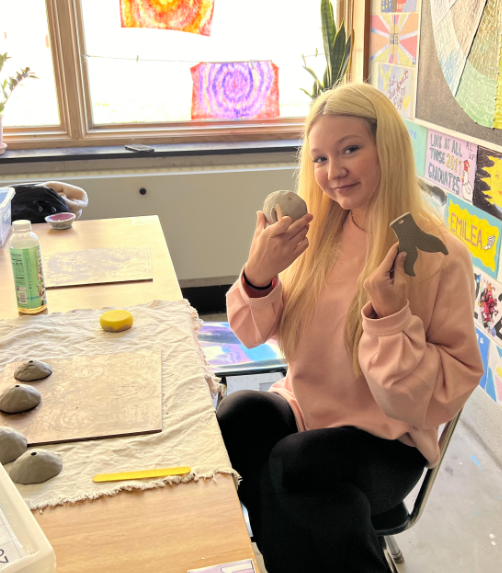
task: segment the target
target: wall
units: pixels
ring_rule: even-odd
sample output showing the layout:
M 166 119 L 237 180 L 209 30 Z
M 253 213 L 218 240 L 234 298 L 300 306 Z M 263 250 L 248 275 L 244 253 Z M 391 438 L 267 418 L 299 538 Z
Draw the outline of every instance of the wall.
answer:
M 147 215 L 158 215 L 160 219 L 178 277 L 182 286 L 204 286 L 210 284 L 227 284 L 237 276 L 247 257 L 256 221 L 256 211 L 262 208 L 265 197 L 271 192 L 280 189 L 293 189 L 295 164 L 293 154 L 273 153 L 253 157 L 233 156 L 224 158 L 225 164 L 216 165 L 207 160 L 177 161 L 164 161 L 154 168 L 145 163 L 135 168 L 123 168 L 123 164 L 108 165 L 107 169 L 97 169 L 99 162 L 86 162 L 87 170 L 73 171 L 51 170 L 51 164 L 37 165 L 39 173 L 19 173 L 19 167 L 10 167 L 11 174 L 1 174 L 0 186 L 23 182 L 55 180 L 64 181 L 84 188 L 89 195 L 89 206 L 84 210 L 83 219 L 114 218 Z M 139 193 L 140 187 L 147 190 L 146 196 Z M 78 167 L 78 161 L 69 167 Z
M 502 405 L 502 268 L 500 264 L 502 225 L 502 189 L 499 177 L 502 173 L 502 148 L 498 146 L 502 131 L 495 129 L 499 102 L 492 76 L 497 77 L 500 48 L 489 50 L 490 24 L 500 21 L 494 7 L 500 11 L 500 2 L 476 3 L 477 14 L 465 12 L 462 4 L 409 0 L 372 0 L 370 56 L 371 81 L 378 89 L 387 94 L 405 121 L 414 149 L 416 168 L 421 186 L 430 202 L 444 220 L 446 225 L 462 240 L 469 250 L 473 261 L 476 292 L 474 315 L 479 346 L 486 369 L 479 385 L 497 404 Z M 483 115 L 469 104 L 473 89 L 483 98 L 489 83 L 493 93 L 493 102 L 480 101 Z M 470 33 L 471 51 L 452 50 L 463 26 Z M 475 86 L 471 80 L 475 72 L 486 71 L 486 77 Z M 445 12 L 444 18 L 431 17 L 431 9 Z M 483 61 L 469 62 L 478 52 L 484 53 Z M 453 76 L 463 71 L 471 75 L 455 81 Z M 449 42 L 439 51 L 436 42 L 441 42 L 447 37 Z M 452 28 L 439 35 L 440 28 L 451 24 Z M 454 19 L 449 17 L 448 10 L 456 10 Z M 417 112 L 416 100 L 420 102 L 420 118 Z M 441 105 L 447 96 L 447 105 Z M 485 135 L 489 142 L 481 138 Z

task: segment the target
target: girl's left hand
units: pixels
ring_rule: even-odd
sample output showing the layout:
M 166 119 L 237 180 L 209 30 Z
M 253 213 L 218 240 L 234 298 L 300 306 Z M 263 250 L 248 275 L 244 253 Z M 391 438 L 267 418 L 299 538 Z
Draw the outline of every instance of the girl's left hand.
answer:
M 399 243 L 395 243 L 390 249 L 382 263 L 375 270 L 364 282 L 364 286 L 369 296 L 372 306 L 379 319 L 389 316 L 398 312 L 404 308 L 408 302 L 407 289 L 407 279 L 404 270 L 404 262 L 406 258 L 406 252 L 402 252 L 398 254 L 398 249 Z

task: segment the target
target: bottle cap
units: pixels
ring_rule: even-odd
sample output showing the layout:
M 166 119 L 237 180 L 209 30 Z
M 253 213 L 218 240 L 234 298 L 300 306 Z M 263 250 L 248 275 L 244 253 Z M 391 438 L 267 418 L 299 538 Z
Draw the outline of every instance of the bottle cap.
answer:
M 22 232 L 31 231 L 31 222 L 28 220 L 17 220 L 12 223 L 12 225 L 14 232 Z

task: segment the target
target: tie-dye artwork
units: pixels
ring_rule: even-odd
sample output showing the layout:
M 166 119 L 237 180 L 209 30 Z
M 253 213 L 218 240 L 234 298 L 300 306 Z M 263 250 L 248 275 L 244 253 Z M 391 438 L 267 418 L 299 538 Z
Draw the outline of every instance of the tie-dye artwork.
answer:
M 214 5 L 215 0 L 171 0 L 167 2 L 163 0 L 120 0 L 121 26 L 125 28 L 154 28 L 181 31 L 210 36 Z
M 256 61 L 237 63 L 201 63 L 191 68 L 193 84 L 191 116 L 193 120 L 206 120 L 259 119 L 276 118 L 280 115 L 279 104 L 278 67 L 273 63 L 266 61 Z

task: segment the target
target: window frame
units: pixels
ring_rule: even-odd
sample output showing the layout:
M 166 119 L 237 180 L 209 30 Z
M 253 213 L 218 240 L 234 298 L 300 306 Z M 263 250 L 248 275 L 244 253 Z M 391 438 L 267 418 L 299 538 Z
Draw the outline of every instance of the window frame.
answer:
M 18 127 L 3 127 L 4 139 L 10 150 L 23 149 L 110 146 L 137 143 L 151 144 L 196 143 L 265 140 L 284 140 L 301 138 L 305 117 L 262 120 L 205 122 L 201 121 L 158 123 L 93 124 L 91 103 L 85 54 L 85 40 L 81 0 L 45 0 L 46 6 L 60 121 L 60 126 Z M 354 0 L 339 0 L 337 23 L 344 19 L 352 25 L 352 16 L 350 6 Z

